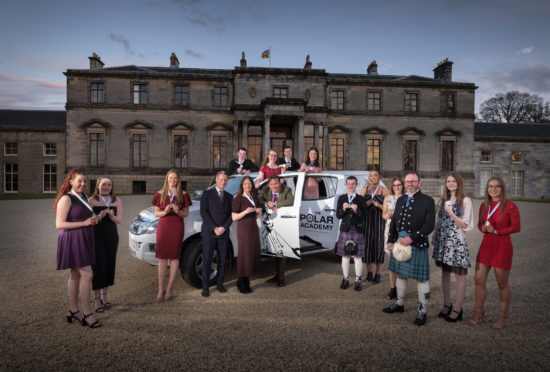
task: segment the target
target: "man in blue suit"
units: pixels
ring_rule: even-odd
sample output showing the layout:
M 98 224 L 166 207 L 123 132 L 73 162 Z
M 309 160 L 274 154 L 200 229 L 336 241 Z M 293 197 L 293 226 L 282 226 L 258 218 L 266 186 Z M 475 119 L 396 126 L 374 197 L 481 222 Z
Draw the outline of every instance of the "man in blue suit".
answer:
M 209 290 L 211 270 L 214 249 L 218 249 L 218 258 L 217 269 L 218 273 L 217 282 L 217 289 L 222 293 L 228 292 L 223 284 L 225 269 L 225 263 L 227 255 L 227 249 L 229 242 L 229 229 L 232 222 L 231 213 L 231 208 L 233 197 L 230 193 L 224 191 L 228 181 L 228 174 L 224 171 L 219 171 L 216 176 L 216 185 L 203 193 L 200 203 L 200 213 L 202 220 L 202 225 L 201 232 L 203 251 L 202 284 L 202 297 L 209 297 Z

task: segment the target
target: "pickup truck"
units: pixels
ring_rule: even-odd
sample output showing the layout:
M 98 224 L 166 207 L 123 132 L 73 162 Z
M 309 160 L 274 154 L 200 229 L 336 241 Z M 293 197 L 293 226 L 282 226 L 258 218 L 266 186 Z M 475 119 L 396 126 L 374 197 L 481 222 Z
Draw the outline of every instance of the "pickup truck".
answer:
M 290 172 L 280 176 L 285 179 L 286 187 L 290 187 L 294 196 L 293 206 L 282 207 L 275 213 L 264 211 L 258 221 L 262 255 L 270 257 L 284 256 L 299 259 L 304 255 L 334 250 L 338 237 L 340 220 L 336 219 L 336 206 L 338 196 L 346 192 L 345 180 L 348 175 L 356 176 L 359 184 L 357 192 L 368 182 L 368 171 L 332 171 L 324 173 L 316 174 Z M 201 284 L 202 260 L 201 220 L 199 200 L 194 200 L 189 209 L 189 214 L 184 220 L 185 228 L 180 261 L 180 271 L 184 280 L 191 285 L 200 288 Z M 129 248 L 132 256 L 152 265 L 158 264 L 155 257 L 156 243 L 156 231 L 158 219 L 153 212 L 153 206 L 143 210 L 133 219 L 129 233 Z M 308 177 L 316 177 L 319 181 L 319 197 L 314 200 L 306 200 L 303 196 L 304 185 Z M 231 252 L 227 256 L 235 259 L 238 254 L 236 223 L 232 223 L 230 230 Z M 235 195 L 242 179 L 241 175 L 230 176 L 225 190 Z M 215 251 L 211 283 L 215 284 L 217 273 L 216 269 L 217 255 Z M 249 174 L 254 179 L 258 174 Z

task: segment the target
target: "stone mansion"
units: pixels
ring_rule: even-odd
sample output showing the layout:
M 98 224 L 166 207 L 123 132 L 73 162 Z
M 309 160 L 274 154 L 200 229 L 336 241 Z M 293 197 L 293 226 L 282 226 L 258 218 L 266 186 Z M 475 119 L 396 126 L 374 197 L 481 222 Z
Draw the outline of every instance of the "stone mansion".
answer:
M 61 184 L 65 172 L 72 167 L 82 167 L 92 180 L 102 175 L 111 176 L 119 193 L 153 192 L 161 187 L 166 171 L 177 168 L 188 191 L 204 188 L 219 169 L 226 169 L 240 146 L 247 147 L 250 159 L 259 165 L 271 147 L 281 154 L 284 146 L 291 146 L 298 161 L 302 162 L 308 149 L 313 145 L 319 149 L 324 170 L 379 169 L 385 182 L 410 170 L 417 170 L 423 180 L 423 189 L 433 195 L 439 194 L 443 176 L 452 169 L 464 175 L 467 193 L 477 196 L 481 190 L 480 179 L 501 172 L 506 162 L 495 153 L 492 157 L 499 166 L 489 173 L 490 163 L 477 164 L 490 148 L 495 136 L 485 135 L 483 143 L 475 140 L 476 129 L 474 109 L 475 84 L 452 81 L 452 61 L 444 60 L 433 69 L 433 77 L 378 74 L 376 61 L 371 62 L 364 74 L 329 73 L 322 69 L 314 69 L 308 55 L 303 68 L 281 68 L 249 67 L 243 51 L 239 66 L 232 69 L 205 69 L 180 67 L 177 57 L 172 53 L 168 67 L 121 66 L 107 67 L 95 52 L 90 58 L 90 69 L 67 69 L 67 98 L 65 122 L 59 120 L 60 112 L 40 115 L 21 114 L 18 122 L 16 113 L 5 110 L 0 111 L 0 139 L 2 143 L 3 192 L 39 193 L 52 191 Z M 515 197 L 536 198 L 549 194 L 534 189 L 523 195 L 527 173 L 510 173 L 504 178 L 515 185 Z M 50 148 L 34 148 L 35 156 L 23 156 L 23 149 L 30 141 Z M 24 181 L 31 169 L 43 169 L 42 180 Z M 56 114 L 58 121 L 50 126 L 39 123 Z M 44 186 L 47 167 L 49 186 Z M 546 167 L 542 171 L 547 179 L 550 173 Z M 17 188 L 13 184 L 14 173 L 17 177 Z M 524 161 L 509 162 L 516 166 Z M 532 156 L 525 152 L 524 160 Z

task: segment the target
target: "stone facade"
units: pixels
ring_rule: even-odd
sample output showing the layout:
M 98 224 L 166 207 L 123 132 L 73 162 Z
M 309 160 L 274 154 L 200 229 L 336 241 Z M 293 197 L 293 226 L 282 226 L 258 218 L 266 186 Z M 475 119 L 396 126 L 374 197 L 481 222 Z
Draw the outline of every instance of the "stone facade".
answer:
M 538 200 L 550 198 L 550 124 L 507 124 L 475 123 L 474 170 L 476 175 L 475 196 L 483 196 L 487 179 L 493 176 L 502 177 L 507 186 L 507 193 L 509 198 Z
M 472 191 L 474 186 L 473 149 L 475 84 L 452 82 L 452 62 L 445 60 L 434 69 L 434 78 L 414 76 L 378 75 L 376 62 L 370 63 L 367 74 L 333 74 L 321 69 L 313 69 L 309 58 L 303 68 L 270 68 L 248 67 L 243 53 L 240 66 L 230 70 L 180 68 L 176 55 L 171 56 L 170 67 L 141 67 L 137 66 L 105 67 L 98 55 L 90 56 L 90 70 L 66 70 L 67 82 L 67 167 L 82 166 L 92 177 L 107 174 L 114 178 L 118 192 L 136 192 L 136 182 L 145 181 L 145 192 L 158 190 L 167 170 L 174 167 L 178 168 L 189 190 L 205 187 L 218 169 L 225 168 L 240 146 L 249 148 L 249 157 L 257 163 L 261 162 L 271 147 L 281 151 L 284 145 L 292 145 L 297 160 L 302 161 L 308 148 L 315 145 L 321 151 L 323 169 L 380 169 L 384 180 L 402 173 L 406 165 L 417 170 L 424 181 L 424 190 L 438 195 L 441 185 L 441 178 L 451 168 L 465 174 L 467 190 Z
M 65 173 L 65 111 L 34 111 L 0 110 L 0 159 L 1 167 L 0 180 L 2 185 L 0 193 L 5 194 L 32 194 L 55 193 L 63 181 Z

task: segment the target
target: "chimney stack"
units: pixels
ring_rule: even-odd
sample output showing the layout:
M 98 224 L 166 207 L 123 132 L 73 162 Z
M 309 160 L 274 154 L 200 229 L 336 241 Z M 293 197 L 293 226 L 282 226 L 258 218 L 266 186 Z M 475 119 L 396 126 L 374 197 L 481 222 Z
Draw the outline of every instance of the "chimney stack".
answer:
M 245 53 L 246 52 L 242 51 L 242 57 L 240 61 L 240 67 L 245 68 L 243 67 L 247 67 L 247 62 L 245 58 Z
M 179 68 L 179 61 L 177 57 L 173 51 L 170 57 L 170 68 L 176 69 Z
M 446 59 L 442 61 L 433 69 L 434 73 L 434 79 L 444 81 L 452 81 L 452 68 L 453 62 L 446 58 Z
M 305 69 L 311 70 L 312 66 L 312 62 L 310 60 L 310 55 L 307 55 L 306 58 L 306 62 L 304 66 L 304 70 Z
M 377 66 L 376 60 L 373 60 L 369 65 L 367 69 L 367 74 L 370 75 L 378 75 L 377 70 Z
M 99 69 L 103 68 L 104 64 L 101 60 L 101 59 L 94 51 L 92 57 L 88 57 L 90 61 L 90 69 Z

